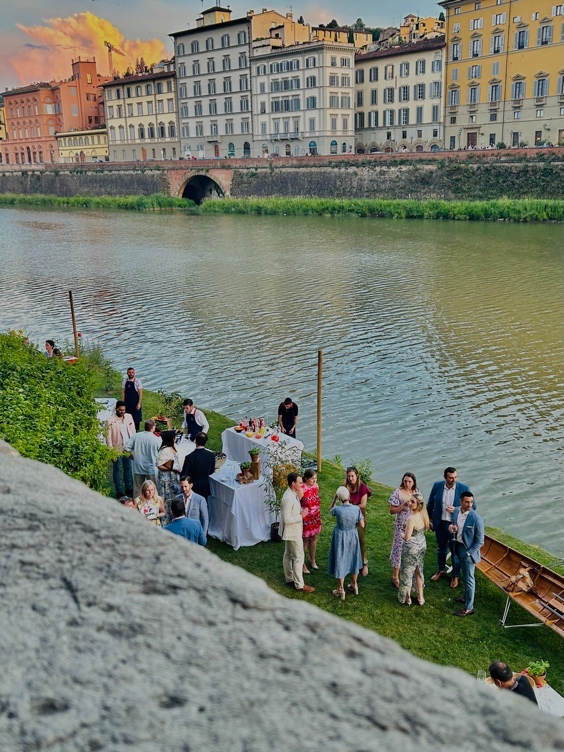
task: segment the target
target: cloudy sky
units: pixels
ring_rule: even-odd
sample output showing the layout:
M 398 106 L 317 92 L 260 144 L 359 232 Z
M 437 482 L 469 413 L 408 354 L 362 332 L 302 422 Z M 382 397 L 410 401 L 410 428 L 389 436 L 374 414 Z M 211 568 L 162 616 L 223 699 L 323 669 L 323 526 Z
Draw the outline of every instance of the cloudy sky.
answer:
M 194 26 L 196 17 L 213 3 L 192 0 L 0 0 L 0 90 L 36 81 L 67 77 L 70 72 L 70 58 L 81 55 L 86 57 L 95 55 L 100 62 L 99 72 L 106 73 L 106 53 L 103 43 L 108 40 L 126 52 L 126 58 L 117 58 L 116 62 L 129 64 L 142 54 L 148 62 L 171 53 L 170 32 Z M 325 23 L 335 18 L 342 24 L 352 23 L 360 16 L 368 26 L 397 25 L 404 14 L 412 12 L 422 15 L 437 15 L 441 8 L 432 0 L 356 0 L 344 13 L 342 3 L 337 0 L 303 0 L 290 4 L 294 0 L 286 0 L 287 4 L 268 4 L 269 8 L 284 14 L 292 9 L 296 18 L 303 14 L 305 21 L 312 24 Z M 258 13 L 264 5 L 242 0 L 233 0 L 229 4 L 236 18 L 252 8 Z

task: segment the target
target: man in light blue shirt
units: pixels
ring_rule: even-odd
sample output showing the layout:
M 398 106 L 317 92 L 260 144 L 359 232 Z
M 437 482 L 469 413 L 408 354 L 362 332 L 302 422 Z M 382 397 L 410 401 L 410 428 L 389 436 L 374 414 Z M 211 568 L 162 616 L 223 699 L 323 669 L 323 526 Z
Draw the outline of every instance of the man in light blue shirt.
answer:
M 132 468 L 133 474 L 133 494 L 135 499 L 139 496 L 141 487 L 145 480 L 151 480 L 157 487 L 157 470 L 156 463 L 159 450 L 162 442 L 154 433 L 155 429 L 155 421 L 149 418 L 144 425 L 144 431 L 135 434 L 125 443 L 124 448 L 127 452 L 131 453 L 133 458 Z
M 174 534 L 182 536 L 188 540 L 203 546 L 207 544 L 207 539 L 201 524 L 199 520 L 185 517 L 185 506 L 184 499 L 181 495 L 173 500 L 171 506 L 171 512 L 174 520 L 164 528 Z

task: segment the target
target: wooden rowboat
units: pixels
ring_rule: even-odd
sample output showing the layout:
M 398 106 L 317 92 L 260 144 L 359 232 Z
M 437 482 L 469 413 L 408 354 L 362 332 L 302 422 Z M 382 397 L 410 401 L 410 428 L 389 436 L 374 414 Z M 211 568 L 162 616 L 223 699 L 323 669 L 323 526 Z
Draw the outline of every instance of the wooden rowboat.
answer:
M 503 616 L 500 623 L 503 628 L 547 625 L 564 638 L 564 576 L 559 574 L 486 534 L 484 544 L 481 550 L 481 562 L 476 566 L 484 575 L 506 593 L 507 599 Z M 505 625 L 511 602 L 515 602 L 539 620 L 533 624 Z

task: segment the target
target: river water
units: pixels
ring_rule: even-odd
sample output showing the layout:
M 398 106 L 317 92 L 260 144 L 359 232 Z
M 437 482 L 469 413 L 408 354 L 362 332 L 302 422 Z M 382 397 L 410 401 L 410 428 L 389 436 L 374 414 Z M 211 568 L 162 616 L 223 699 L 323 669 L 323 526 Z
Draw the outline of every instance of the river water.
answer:
M 317 349 L 324 350 L 323 455 L 341 455 L 343 464 L 369 457 L 376 479 L 396 487 L 404 471 L 413 470 L 425 495 L 447 465 L 456 465 L 461 480 L 471 486 L 486 522 L 564 556 L 563 381 L 563 238 L 560 226 L 296 217 L 195 216 L 76 210 L 0 209 L 0 329 L 22 328 L 41 345 L 46 337 L 71 340 L 67 290 L 74 291 L 78 322 L 86 341 L 98 341 L 120 371 L 132 364 L 147 387 L 171 389 L 236 419 L 256 413 L 274 421 L 278 403 L 289 394 L 300 405 L 299 436 L 312 451 L 315 439 Z

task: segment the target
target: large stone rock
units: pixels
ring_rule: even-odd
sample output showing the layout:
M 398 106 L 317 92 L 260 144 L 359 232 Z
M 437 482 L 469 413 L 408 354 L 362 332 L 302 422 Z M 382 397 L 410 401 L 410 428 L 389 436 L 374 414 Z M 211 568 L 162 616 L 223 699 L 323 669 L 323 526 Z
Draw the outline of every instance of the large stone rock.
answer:
M 23 459 L 3 443 L 0 447 L 1 578 L 0 643 L 0 751 L 9 752 L 44 750 L 76 752 L 93 750 L 263 752 L 270 750 L 317 750 L 341 752 L 368 750 L 456 750 L 462 752 L 526 749 L 544 751 L 564 749 L 564 726 L 520 698 L 484 687 L 458 670 L 442 668 L 416 659 L 390 640 L 334 617 L 307 603 L 287 600 L 270 590 L 261 580 L 223 562 L 204 549 L 149 525 L 135 512 L 97 494 L 53 468 Z

